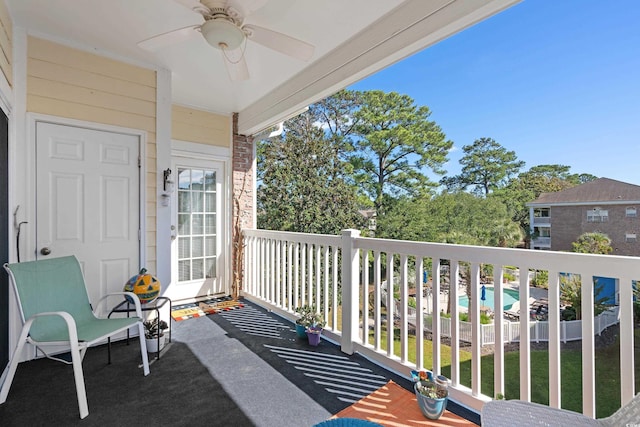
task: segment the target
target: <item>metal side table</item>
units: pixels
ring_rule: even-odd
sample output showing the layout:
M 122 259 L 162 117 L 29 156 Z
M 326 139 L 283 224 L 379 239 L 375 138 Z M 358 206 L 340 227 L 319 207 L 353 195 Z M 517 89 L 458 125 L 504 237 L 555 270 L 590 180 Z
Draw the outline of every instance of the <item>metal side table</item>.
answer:
M 141 312 L 156 311 L 156 315 L 160 320 L 160 310 L 169 302 L 169 320 L 168 324 L 170 325 L 171 318 L 172 302 L 170 298 L 162 296 L 158 296 L 155 300 L 145 304 L 141 304 Z M 113 308 L 108 315 L 109 318 L 114 313 L 126 313 L 128 318 L 130 317 L 130 313 L 135 312 L 135 305 L 126 299 L 125 299 Z M 111 340 L 108 338 L 108 363 L 111 363 Z M 159 359 L 161 351 L 160 346 L 160 337 L 158 337 L 158 350 L 156 359 Z M 171 344 L 171 327 L 169 327 L 168 337 Z M 129 342 L 129 330 L 127 330 L 127 346 Z

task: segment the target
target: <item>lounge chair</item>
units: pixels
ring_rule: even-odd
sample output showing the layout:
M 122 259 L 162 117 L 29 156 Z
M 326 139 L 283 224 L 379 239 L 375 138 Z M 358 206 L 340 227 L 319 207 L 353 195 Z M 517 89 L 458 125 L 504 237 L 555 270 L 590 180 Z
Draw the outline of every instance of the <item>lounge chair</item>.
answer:
M 148 375 L 149 368 L 140 303 L 137 296 L 130 292 L 119 292 L 115 294 L 124 294 L 131 298 L 136 308 L 136 317 L 107 319 L 98 318 L 95 314 L 110 294 L 103 297 L 97 304 L 94 312 L 91 307 L 79 261 L 73 256 L 64 257 L 4 265 L 11 279 L 19 305 L 23 326 L 0 389 L 0 405 L 6 401 L 23 349 L 27 343 L 33 345 L 49 358 L 67 363 L 65 360 L 48 355 L 43 349 L 48 346 L 58 350 L 66 347 L 70 349 L 79 408 L 80 418 L 85 418 L 88 414 L 88 407 L 82 367 L 82 360 L 89 346 L 102 342 L 114 335 L 132 328 L 138 329 L 144 376 Z
M 567 410 L 554 408 L 544 405 L 516 400 L 496 400 L 485 403 L 481 413 L 481 425 L 488 427 L 511 427 L 515 425 L 530 426 L 561 426 L 565 427 L 576 426 L 596 426 L 613 427 L 638 425 L 640 418 L 640 394 L 637 394 L 632 400 L 609 417 L 600 419 L 594 419 L 579 413 Z

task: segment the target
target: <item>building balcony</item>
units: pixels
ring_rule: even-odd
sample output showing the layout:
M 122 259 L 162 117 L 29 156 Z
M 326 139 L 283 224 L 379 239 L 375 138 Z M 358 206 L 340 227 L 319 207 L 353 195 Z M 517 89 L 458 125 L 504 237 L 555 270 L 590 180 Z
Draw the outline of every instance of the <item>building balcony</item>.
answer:
M 548 217 L 533 217 L 533 221 L 532 226 L 550 226 L 551 222 L 551 217 L 546 216 Z
M 532 239 L 532 246 L 536 248 L 550 248 L 551 246 L 551 238 L 549 237 L 539 237 Z

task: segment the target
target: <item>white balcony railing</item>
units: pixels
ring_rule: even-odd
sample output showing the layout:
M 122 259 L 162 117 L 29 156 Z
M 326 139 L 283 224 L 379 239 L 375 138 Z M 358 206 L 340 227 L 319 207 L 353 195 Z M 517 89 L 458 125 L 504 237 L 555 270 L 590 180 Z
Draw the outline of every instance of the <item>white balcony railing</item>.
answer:
M 545 217 L 533 217 L 533 226 L 542 225 L 547 225 L 551 223 L 551 217 L 547 216 Z
M 293 320 L 296 307 L 306 304 L 316 305 L 327 321 L 326 335 L 340 344 L 345 353 L 359 352 L 385 366 L 408 375 L 409 370 L 426 368 L 441 373 L 441 339 L 445 334 L 440 314 L 443 308 L 439 299 L 434 297 L 429 311 L 435 314 L 431 326 L 433 366 L 422 367 L 425 352 L 423 339 L 411 340 L 416 361 L 409 361 L 409 283 L 416 283 L 416 295 L 423 295 L 423 271 L 428 270 L 433 284 L 433 295 L 440 295 L 441 274 L 448 275 L 450 298 L 459 301 L 459 270 L 469 265 L 471 274 L 470 333 L 463 330 L 456 304 L 452 307 L 450 324 L 446 334 L 451 337 L 451 398 L 478 410 L 489 397 L 481 394 L 481 346 L 485 329 L 479 323 L 480 301 L 480 270 L 482 264 L 492 264 L 494 274 L 495 322 L 492 326 L 495 343 L 510 340 L 507 321 L 503 319 L 503 273 L 509 265 L 525 272 L 533 269 L 549 271 L 549 318 L 544 332 L 548 345 L 549 406 L 561 406 L 560 344 L 565 337 L 560 316 L 560 273 L 574 273 L 583 278 L 602 277 L 617 278 L 619 283 L 620 394 L 623 405 L 633 397 L 635 381 L 633 315 L 633 281 L 640 279 L 640 258 L 468 246 L 380 239 L 360 237 L 358 230 L 344 230 L 341 236 L 317 235 L 259 230 L 244 230 L 245 245 L 243 295 Z M 579 326 L 582 339 L 582 391 L 583 413 L 595 417 L 595 336 L 599 328 L 594 321 L 593 280 L 582 280 L 582 321 Z M 515 334 L 519 335 L 520 399 L 531 401 L 531 339 L 535 337 L 535 326 L 528 316 L 521 316 Z M 504 348 L 498 344 L 494 351 L 494 371 L 493 380 L 495 393 L 504 393 L 505 375 Z M 462 339 L 471 341 L 471 387 L 461 385 L 460 343 Z M 519 274 L 519 301 L 529 301 L 529 274 Z M 394 304 L 392 292 L 386 293 L 383 304 L 382 282 L 386 280 L 390 289 L 397 289 L 398 307 Z M 413 315 L 416 331 L 425 331 L 427 326 L 423 317 Z M 424 313 L 423 298 L 416 298 L 416 310 Z M 397 336 L 383 332 L 400 328 Z M 448 270 L 439 267 L 447 263 Z
M 550 247 L 551 245 L 551 238 L 549 237 L 538 237 L 534 239 L 533 238 L 532 244 L 536 247 Z

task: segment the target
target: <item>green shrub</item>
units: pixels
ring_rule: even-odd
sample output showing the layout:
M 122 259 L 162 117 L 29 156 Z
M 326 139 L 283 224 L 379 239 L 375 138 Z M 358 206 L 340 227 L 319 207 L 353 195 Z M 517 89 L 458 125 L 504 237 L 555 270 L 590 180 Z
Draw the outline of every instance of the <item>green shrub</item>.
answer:
M 491 322 L 491 318 L 485 313 L 481 313 L 480 318 L 480 323 L 483 324 L 490 324 Z M 460 313 L 458 318 L 462 321 L 469 322 L 469 317 L 468 313 Z
M 541 288 L 548 289 L 548 271 L 544 270 L 536 270 L 536 271 L 532 280 L 531 283 L 533 286 Z

